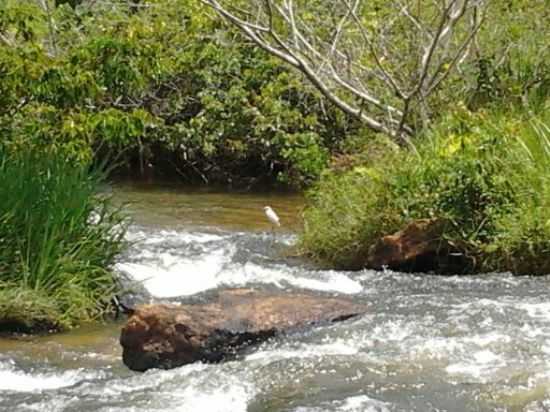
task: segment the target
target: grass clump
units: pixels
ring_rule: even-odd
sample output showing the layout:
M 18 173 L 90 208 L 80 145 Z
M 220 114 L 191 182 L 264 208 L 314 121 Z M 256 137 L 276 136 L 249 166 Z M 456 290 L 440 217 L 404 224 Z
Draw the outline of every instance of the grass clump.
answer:
M 118 210 L 110 207 L 109 197 L 98 195 L 98 187 L 105 177 L 102 171 L 91 171 L 88 165 L 71 163 L 59 155 L 25 151 L 9 154 L 0 148 L 0 251 L 0 320 L 31 327 L 46 323 L 61 328 L 70 327 L 78 323 L 93 320 L 104 314 L 116 285 L 110 267 L 117 255 L 124 248 L 125 219 Z
M 13 283 L 0 282 L 0 330 L 8 330 L 12 332 L 41 331 L 47 331 L 55 328 L 59 326 L 59 320 L 62 316 L 55 302 L 46 295 L 33 289 Z
M 472 113 L 460 107 L 426 135 L 413 151 L 395 149 L 360 164 L 343 173 L 328 173 L 309 196 L 309 205 L 305 212 L 305 228 L 300 241 L 303 252 L 320 261 L 342 268 L 358 268 L 364 266 L 368 250 L 381 236 L 394 233 L 410 222 L 419 219 L 435 219 L 445 223 L 440 240 L 462 255 L 467 263 L 462 269 L 466 272 L 507 271 L 524 274 L 550 274 L 550 123 L 544 114 L 539 116 L 492 112 Z

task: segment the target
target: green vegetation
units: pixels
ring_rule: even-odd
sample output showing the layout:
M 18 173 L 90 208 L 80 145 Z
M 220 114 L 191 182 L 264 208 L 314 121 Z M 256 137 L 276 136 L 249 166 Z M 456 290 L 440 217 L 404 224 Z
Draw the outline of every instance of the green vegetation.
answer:
M 304 83 L 301 78 L 274 58 L 256 49 L 233 30 L 223 26 L 212 12 L 194 0 L 154 0 L 134 10 L 126 1 L 101 2 L 75 2 L 75 9 L 67 1 L 57 7 L 42 8 L 39 1 L 6 0 L 0 6 L 0 131 L 10 150 L 32 145 L 44 150 L 64 153 L 77 161 L 87 161 L 95 154 L 120 152 L 121 173 L 148 175 L 152 169 L 158 177 L 175 177 L 188 182 L 232 184 L 238 186 L 276 183 L 298 187 L 313 181 L 327 164 L 330 154 L 343 140 L 348 129 L 352 127 L 342 114 L 323 101 L 315 90 Z
M 160 178 L 178 178 L 186 182 L 221 183 L 249 187 L 268 184 L 302 187 L 315 180 L 326 165 L 333 150 L 343 141 L 347 130 L 358 127 L 320 98 L 318 93 L 278 61 L 253 47 L 234 31 L 224 26 L 195 0 L 153 0 L 136 7 L 125 1 L 31 1 L 7 0 L 0 3 L 0 199 L 0 324 L 21 326 L 28 329 L 71 326 L 101 316 L 116 285 L 109 268 L 122 246 L 123 221 L 118 212 L 109 210 L 108 200 L 97 196 L 97 188 L 104 174 L 90 171 L 90 165 L 105 162 L 117 153 L 117 174 L 146 177 L 152 172 Z M 99 217 L 99 223 L 90 223 L 91 215 Z
M 0 150 L 0 254 L 0 327 L 5 324 L 31 330 L 54 327 L 59 328 L 69 327 L 81 322 L 98 318 L 104 313 L 115 290 L 115 280 L 109 268 L 124 245 L 125 221 L 120 212 L 109 205 L 109 198 L 97 195 L 98 185 L 104 180 L 104 172 L 90 171 L 87 166 L 73 163 L 61 157 L 26 151 L 19 154 L 8 155 L 4 150 Z
M 547 1 L 517 1 L 492 3 L 487 19 L 478 36 L 474 55 L 466 61 L 459 74 L 450 78 L 446 86 L 431 98 L 440 111 L 430 116 L 431 125 L 418 130 L 414 138 L 414 148 L 405 150 L 394 145 L 384 136 L 348 139 L 349 149 L 335 159 L 332 169 L 324 173 L 319 183 L 311 190 L 300 245 L 304 253 L 325 264 L 345 268 L 363 268 L 367 252 L 380 237 L 397 232 L 416 219 L 436 219 L 444 223 L 440 241 L 463 258 L 462 272 L 510 271 L 520 274 L 550 274 L 550 196 L 549 192 L 550 164 L 550 57 Z M 444 263 L 433 262 L 435 271 L 445 271 Z
M 310 206 L 305 213 L 305 230 L 301 240 L 301 247 L 316 259 L 344 268 L 360 267 L 364 262 L 368 249 L 382 236 L 396 232 L 412 221 L 418 219 L 435 219 L 445 223 L 441 238 L 442 244 L 448 244 L 469 263 L 462 268 L 467 272 L 511 271 L 515 273 L 550 274 L 550 119 L 513 117 L 510 113 L 489 113 L 482 111 L 475 113 L 459 108 L 442 121 L 421 140 L 414 152 L 387 148 L 367 157 L 347 171 L 339 174 L 328 173 L 310 196 Z
M 125 1 L 31 1 L 7 0 L 0 3 L 0 199 L 0 322 L 7 326 L 20 325 L 28 329 L 71 326 L 101 316 L 116 285 L 109 268 L 123 245 L 120 213 L 109 210 L 108 201 L 96 195 L 97 188 L 104 174 L 90 171 L 90 165 L 104 162 L 117 153 L 117 173 L 144 176 L 149 174 L 201 183 L 221 183 L 248 187 L 275 183 L 299 188 L 315 180 L 326 165 L 332 151 L 340 145 L 349 129 L 357 128 L 280 62 L 255 48 L 194 0 L 154 0 L 135 7 Z M 99 221 L 91 224 L 90 217 L 97 214 Z

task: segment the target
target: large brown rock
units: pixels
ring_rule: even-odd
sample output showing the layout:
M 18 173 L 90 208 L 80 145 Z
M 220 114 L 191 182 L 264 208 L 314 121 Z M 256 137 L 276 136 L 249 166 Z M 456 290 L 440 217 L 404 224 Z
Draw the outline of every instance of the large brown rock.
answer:
M 121 332 L 120 342 L 123 348 L 123 361 L 131 370 L 142 371 L 152 368 L 169 369 L 196 361 L 217 362 L 232 356 L 242 349 L 266 340 L 278 334 L 312 325 L 341 321 L 364 313 L 365 307 L 353 303 L 346 299 L 321 297 L 304 294 L 269 294 L 247 289 L 234 289 L 220 292 L 215 302 L 206 304 L 172 305 L 147 305 L 136 308 Z
M 449 254 L 450 250 L 449 245 L 441 239 L 444 226 L 444 222 L 433 219 L 421 219 L 409 223 L 404 229 L 399 231 L 394 234 L 382 237 L 377 243 L 373 245 L 369 251 L 367 259 L 367 267 L 378 269 L 386 267 L 393 269 L 414 271 L 428 270 L 438 268 L 442 262 L 442 258 L 446 258 Z

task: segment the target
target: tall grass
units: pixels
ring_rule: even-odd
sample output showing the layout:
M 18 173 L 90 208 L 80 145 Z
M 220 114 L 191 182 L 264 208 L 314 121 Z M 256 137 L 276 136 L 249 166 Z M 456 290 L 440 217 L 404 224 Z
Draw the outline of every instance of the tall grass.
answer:
M 550 274 L 550 123 L 549 119 L 534 118 L 530 120 L 528 124 L 515 123 L 512 131 L 516 137 L 514 142 L 517 146 L 516 150 L 509 151 L 509 161 L 503 172 L 509 185 L 514 188 L 513 207 L 506 213 L 499 215 L 495 223 L 495 230 L 496 234 L 492 243 L 489 247 L 488 265 L 493 268 L 504 267 L 514 272 L 521 273 Z
M 367 252 L 380 236 L 396 232 L 409 222 L 416 219 L 436 219 L 446 222 L 441 239 L 463 255 L 468 263 L 463 271 L 498 271 L 509 270 L 515 273 L 541 274 L 550 272 L 550 121 L 545 115 L 525 117 L 518 113 L 480 112 L 474 114 L 460 107 L 447 117 L 421 140 L 415 151 L 399 151 L 387 153 L 381 157 L 364 163 L 342 174 L 328 174 L 311 194 L 309 206 L 305 212 L 305 228 L 300 244 L 303 251 L 318 260 L 341 268 L 357 268 L 364 265 Z
M 108 197 L 98 194 L 98 189 L 105 177 L 104 172 L 86 165 L 74 164 L 59 156 L 35 152 L 9 154 L 0 149 L 0 321 L 20 323 L 32 328 L 37 321 L 60 327 L 69 327 L 79 322 L 92 320 L 102 315 L 115 288 L 115 282 L 110 267 L 124 246 L 125 219 L 119 210 L 112 208 Z M 36 302 L 29 305 L 31 299 Z M 14 301 L 13 296 L 20 297 Z

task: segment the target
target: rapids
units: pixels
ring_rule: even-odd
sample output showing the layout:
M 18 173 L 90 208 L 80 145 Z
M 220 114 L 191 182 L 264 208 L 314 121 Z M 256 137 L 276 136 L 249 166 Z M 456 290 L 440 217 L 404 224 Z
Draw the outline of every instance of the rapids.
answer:
M 237 360 L 215 365 L 194 364 L 168 371 L 153 370 L 142 374 L 129 371 L 121 362 L 118 341 L 119 323 L 83 327 L 69 333 L 20 341 L 0 340 L 0 411 L 70 411 L 87 412 L 143 411 L 238 412 L 290 411 L 297 412 L 348 411 L 384 412 L 389 411 L 550 411 L 550 321 L 549 280 L 544 277 L 514 277 L 505 273 L 465 277 L 446 277 L 370 271 L 352 272 L 321 270 L 292 256 L 289 250 L 296 238 L 302 199 L 292 195 L 235 194 L 177 190 L 169 187 L 150 189 L 123 186 L 115 189 L 117 198 L 124 202 L 136 219 L 127 236 L 132 245 L 115 267 L 136 293 L 129 297 L 135 301 L 185 302 L 202 300 L 218 289 L 241 286 L 347 296 L 368 306 L 368 313 L 360 318 L 275 339 L 249 351 Z M 261 208 L 268 203 L 280 214 L 283 228 L 272 233 Z

